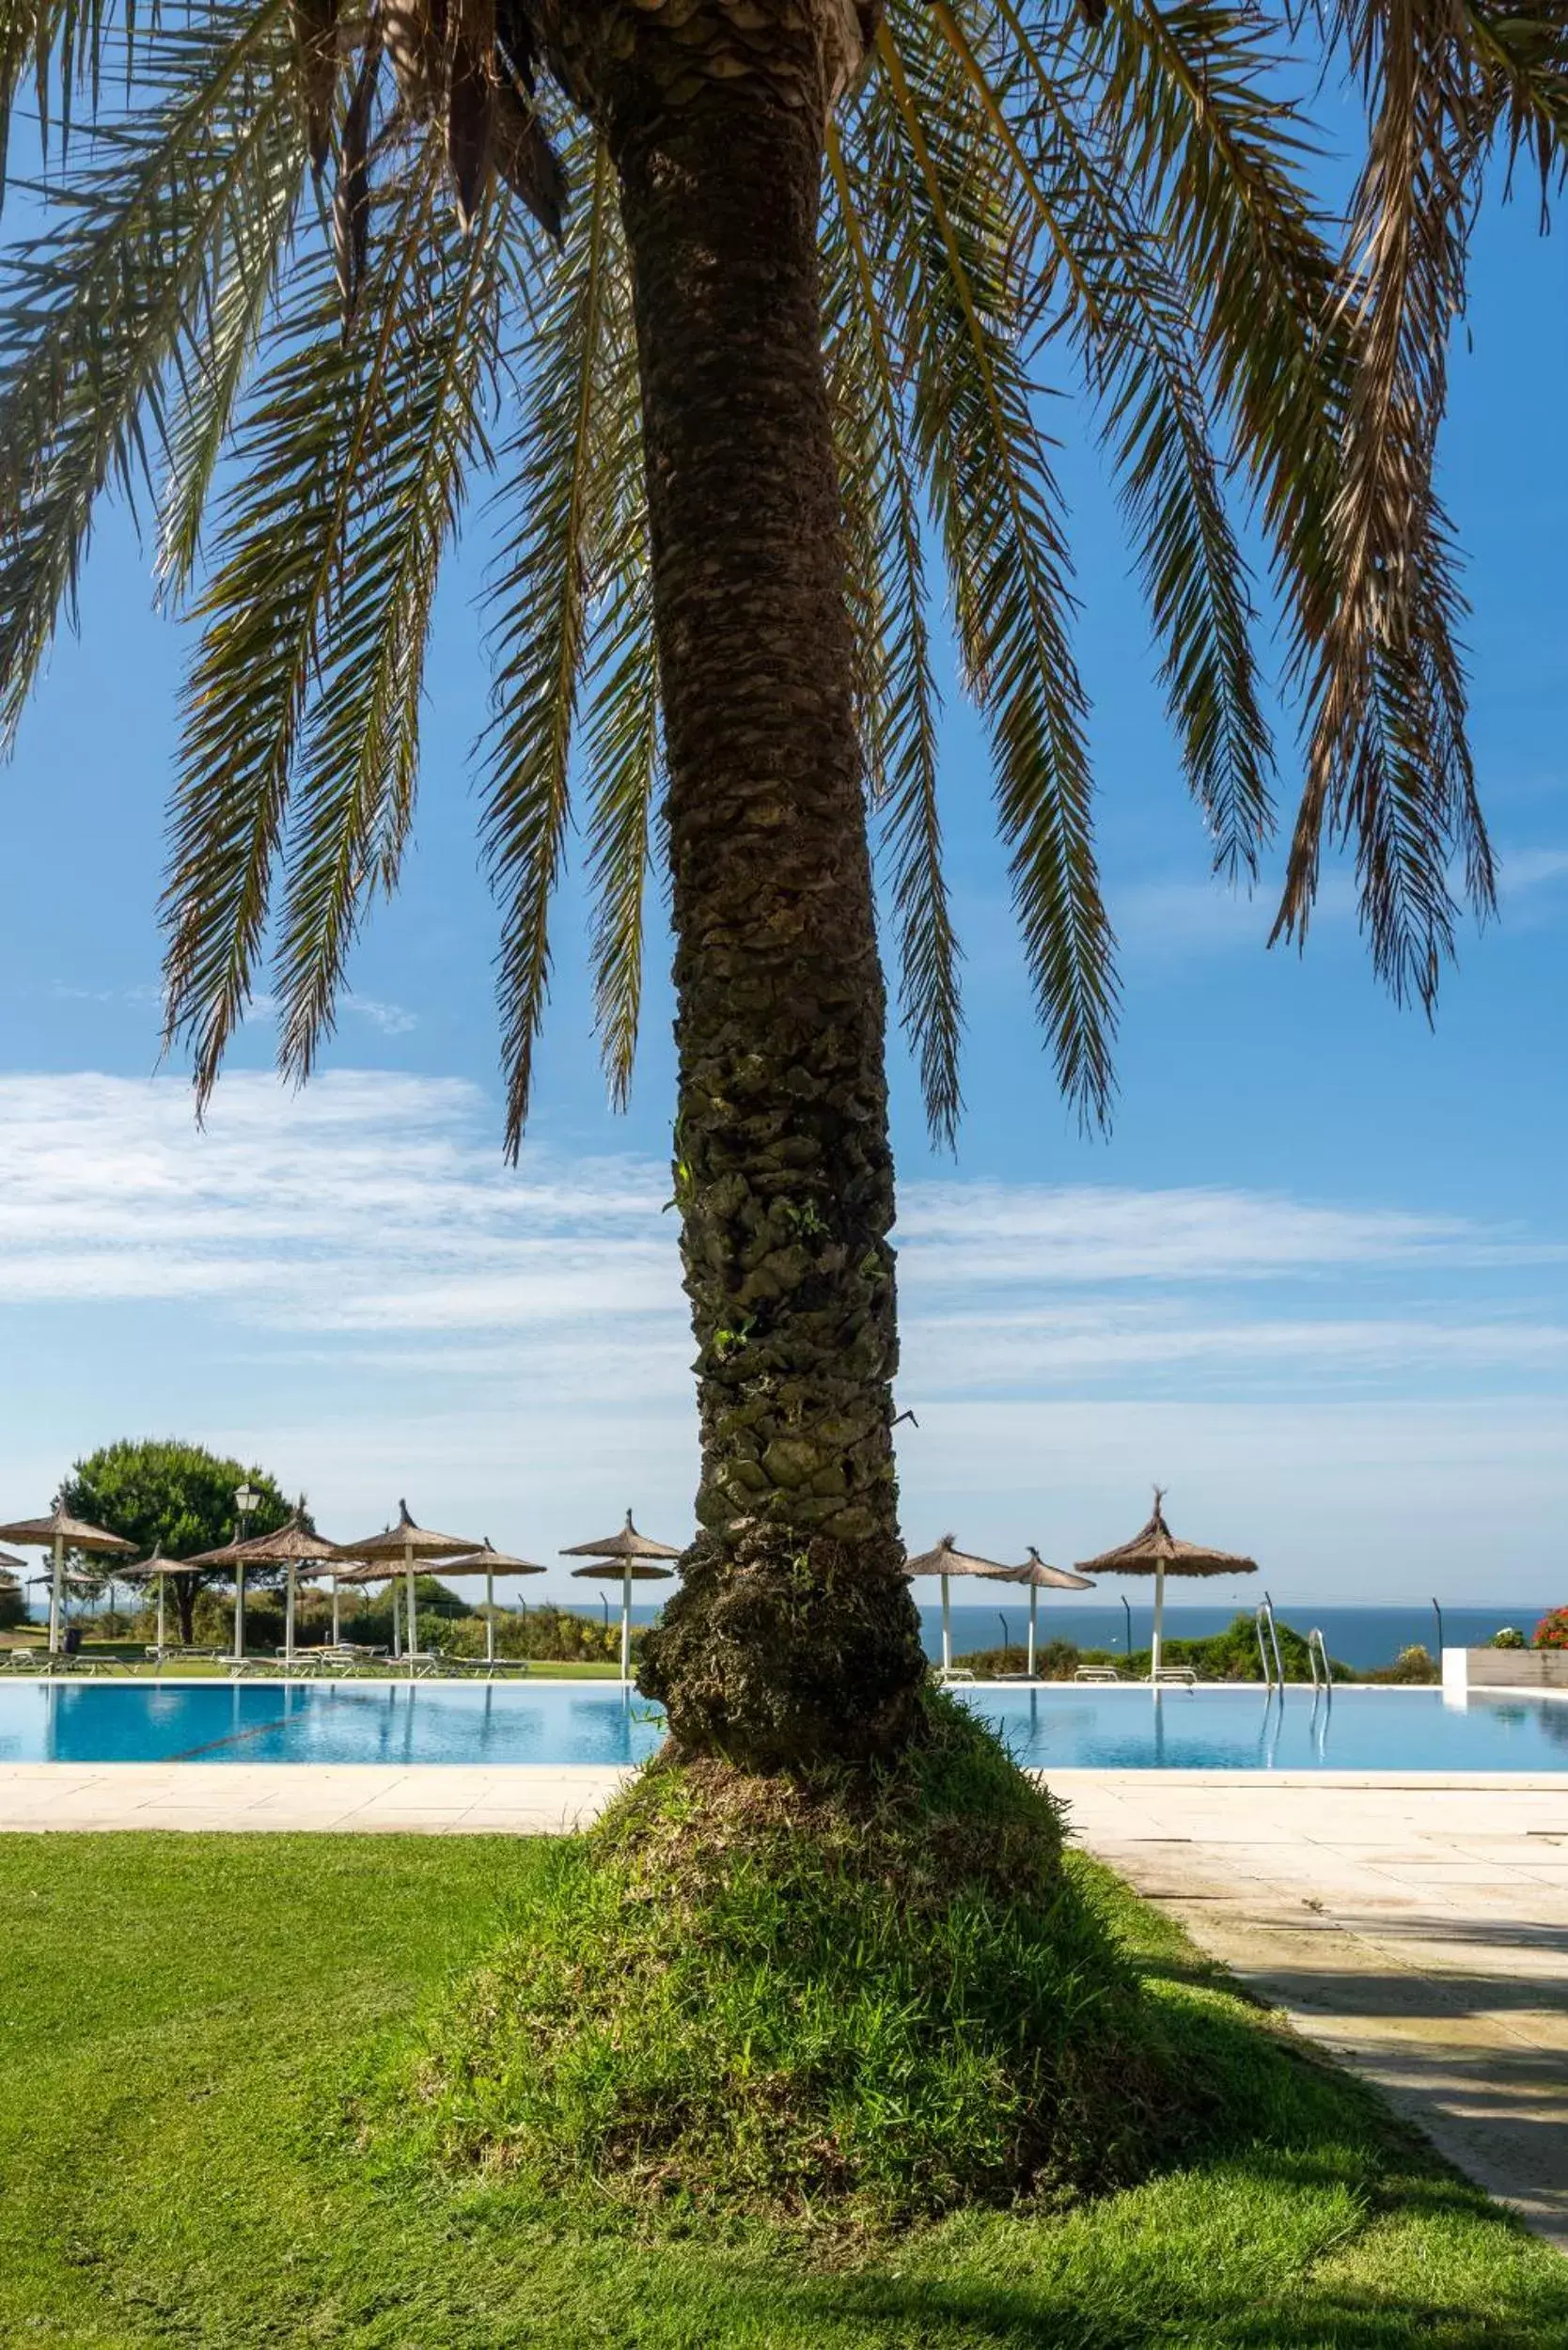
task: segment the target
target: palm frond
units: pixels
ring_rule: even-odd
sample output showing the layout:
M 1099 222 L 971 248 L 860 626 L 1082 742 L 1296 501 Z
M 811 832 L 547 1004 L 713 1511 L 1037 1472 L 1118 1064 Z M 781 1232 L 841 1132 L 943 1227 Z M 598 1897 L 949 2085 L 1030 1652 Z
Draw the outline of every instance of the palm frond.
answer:
M 365 879 L 363 856 L 350 847 L 336 895 L 332 875 L 341 834 L 368 838 L 398 774 L 399 662 L 376 637 L 372 610 L 388 538 L 369 530 L 355 580 L 355 535 L 368 516 L 387 522 L 377 503 L 376 466 L 387 460 L 395 484 L 419 464 L 398 405 L 417 379 L 430 281 L 428 259 L 443 230 L 439 161 L 427 149 L 382 198 L 385 217 L 356 333 L 344 336 L 330 254 L 317 242 L 301 258 L 268 364 L 235 443 L 234 486 L 223 504 L 212 574 L 195 608 L 204 634 L 189 677 L 165 905 L 167 1034 L 191 1042 L 198 1098 L 208 1094 L 250 995 L 313 683 L 326 679 L 311 782 L 312 818 L 291 876 L 291 907 L 282 954 L 290 1005 L 288 1044 L 297 1062 L 327 1001 L 322 992 Z M 352 780 L 343 800 L 343 713 L 356 697 L 361 713 L 380 712 L 378 739 L 357 801 Z M 345 606 L 363 679 L 334 664 L 333 632 Z M 416 528 L 428 516 L 415 497 Z
M 486 424 L 496 404 L 495 371 L 510 197 L 491 193 L 461 243 L 449 235 L 441 199 L 414 226 L 415 263 L 390 289 L 397 313 L 371 413 L 357 448 L 355 495 L 347 516 L 290 810 L 287 889 L 274 964 L 281 1067 L 301 1080 L 309 1073 L 321 1035 L 330 1030 L 346 959 L 370 893 L 394 890 L 410 825 L 417 779 L 425 659 L 443 555 L 457 531 L 467 483 L 489 461 Z M 342 325 L 326 303 L 320 317 L 315 360 L 337 374 L 324 344 Z
M 613 1103 L 622 1108 L 629 1095 L 638 1034 L 642 988 L 646 890 L 662 755 L 661 705 L 647 507 L 642 466 L 641 415 L 629 280 L 618 260 L 605 287 L 605 352 L 599 400 L 603 488 L 597 501 L 610 516 L 596 568 L 601 605 L 595 618 L 585 723 L 586 862 L 595 901 L 591 952 L 596 1023 Z
M 1342 494 L 1352 444 L 1370 457 L 1381 408 L 1367 373 L 1368 285 L 1344 279 L 1296 176 L 1311 147 L 1284 94 L 1268 27 L 1205 0 L 1160 10 L 1148 0 L 1112 0 L 1103 118 L 1116 129 L 1114 154 L 1163 212 L 1168 236 L 1198 301 L 1209 364 L 1274 547 L 1276 583 L 1292 614 L 1293 673 L 1307 692 L 1312 736 L 1277 931 L 1305 936 L 1325 835 L 1352 840 L 1375 965 L 1399 996 L 1414 991 L 1429 1007 L 1453 932 L 1443 845 L 1462 844 L 1480 904 L 1490 899 L 1490 861 L 1465 745 L 1463 664 L 1456 637 L 1464 605 L 1452 574 L 1450 534 L 1412 437 L 1411 509 L 1400 528 L 1417 533 L 1422 549 L 1396 632 L 1381 636 L 1361 556 L 1371 549 L 1364 490 L 1356 521 Z M 1388 489 L 1397 467 L 1392 442 L 1382 439 Z M 1399 415 L 1413 420 L 1418 405 L 1401 397 Z M 1440 179 L 1448 168 L 1435 149 L 1431 163 Z
M 203 340 L 195 350 L 176 352 L 179 384 L 167 425 L 165 471 L 158 519 L 157 572 L 162 598 L 174 602 L 185 592 L 198 558 L 202 527 L 219 460 L 229 434 L 243 384 L 256 354 L 268 305 L 275 289 L 278 260 L 292 224 L 304 177 L 305 149 L 296 142 L 290 149 L 290 167 L 273 176 L 259 208 L 237 218 L 234 234 L 219 266 Z
M 898 951 L 900 1011 L 918 1065 L 927 1120 L 934 1140 L 951 1146 L 962 1107 L 960 1056 L 963 1023 L 958 946 L 944 870 L 938 794 L 939 697 L 931 642 L 923 540 L 924 512 L 900 371 L 886 331 L 877 282 L 842 146 L 830 124 L 827 149 L 833 193 L 823 227 L 830 362 L 839 410 L 852 420 L 843 461 L 854 469 L 851 542 L 863 583 L 855 598 L 865 684 L 862 728 L 887 858 Z
M 1446 0 L 1396 0 L 1348 19 L 1354 63 L 1372 94 L 1372 132 L 1366 166 L 1352 208 L 1350 251 L 1338 303 L 1355 362 L 1341 431 L 1330 530 L 1340 597 L 1317 647 L 1310 683 L 1315 711 L 1307 787 L 1286 880 L 1278 928 L 1305 935 L 1324 829 L 1353 843 L 1374 963 L 1400 999 L 1411 994 L 1431 1010 L 1443 962 L 1452 952 L 1455 906 L 1446 879 L 1451 854 L 1462 847 L 1472 894 L 1482 912 L 1495 901 L 1495 881 L 1466 742 L 1466 686 L 1456 639 L 1464 605 L 1453 581 L 1450 532 L 1432 483 L 1436 428 L 1446 405 L 1447 338 L 1463 302 L 1468 199 L 1480 154 L 1474 69 L 1454 39 L 1454 17 Z
M 259 10 L 222 0 L 199 24 L 149 39 L 144 70 L 158 71 L 162 103 L 89 134 L 91 161 L 47 192 L 59 225 L 13 247 L 0 287 L 5 357 L 0 368 L 0 740 L 9 739 L 62 612 L 72 613 L 76 581 L 99 494 L 108 483 L 132 495 L 149 479 L 166 435 L 166 399 L 172 380 L 201 368 L 220 287 L 237 266 L 254 281 L 270 279 L 301 168 L 302 139 L 283 62 L 282 0 L 265 0 Z
M 1210 830 L 1215 869 L 1231 880 L 1255 876 L 1259 852 L 1272 830 L 1272 743 L 1262 707 L 1248 574 L 1224 494 L 1191 304 L 1153 222 L 1138 215 L 1104 151 L 1081 70 L 1067 74 L 1046 60 L 1015 0 L 938 0 L 933 12 L 1003 143 L 1011 142 L 1017 173 L 1039 220 L 1047 290 L 1074 338 L 1113 463 L 1163 658 L 1161 673 L 1188 781 Z
M 28 82 L 34 94 L 40 142 L 48 155 L 57 119 L 62 135 L 70 131 L 74 93 L 86 88 L 95 112 L 107 66 L 116 65 L 128 79 L 135 59 L 136 17 L 133 5 L 122 11 L 112 0 L 0 0 L 0 196 L 5 187 L 10 120 L 18 90 Z M 158 9 L 152 9 L 155 29 Z
M 1059 500 L 1016 336 L 1026 302 L 1013 264 L 1023 240 L 1003 177 L 978 167 L 987 153 L 986 129 L 951 52 L 921 10 L 904 5 L 886 20 L 877 37 L 878 71 L 868 87 L 858 127 L 866 142 L 865 165 L 888 239 L 883 299 L 912 375 L 911 415 L 928 491 L 942 534 L 965 676 L 992 731 L 999 822 L 1010 852 L 1014 901 L 1036 998 L 1065 1094 L 1090 1120 L 1108 1114 L 1116 996 L 1111 932 L 1101 897 L 1094 852 L 1083 692 L 1069 644 L 1071 589 Z
M 1478 116 L 1490 148 L 1500 144 L 1506 150 L 1510 181 L 1521 154 L 1534 165 L 1540 185 L 1542 230 L 1547 228 L 1549 197 L 1568 176 L 1568 24 L 1560 1 L 1522 15 L 1511 5 L 1488 6 L 1478 0 L 1461 1 L 1460 16 L 1465 42 L 1483 85 Z
M 498 980 L 507 1100 L 507 1148 L 515 1156 L 526 1117 L 535 1044 L 549 990 L 549 905 L 562 865 L 570 816 L 570 757 L 605 531 L 613 522 L 616 478 L 606 461 L 606 415 L 616 412 L 604 390 L 618 365 L 609 326 L 622 306 L 614 282 L 623 267 L 611 165 L 596 141 L 590 166 L 572 168 L 573 185 L 588 180 L 541 308 L 541 334 L 520 430 L 507 450 L 509 543 L 495 588 L 497 669 L 485 751 L 484 848 L 504 922 Z

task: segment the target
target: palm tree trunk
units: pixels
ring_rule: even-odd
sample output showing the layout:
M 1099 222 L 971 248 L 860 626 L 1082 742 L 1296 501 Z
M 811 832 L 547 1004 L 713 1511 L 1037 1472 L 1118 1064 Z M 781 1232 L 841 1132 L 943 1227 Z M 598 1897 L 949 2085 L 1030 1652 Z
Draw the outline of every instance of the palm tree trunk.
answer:
M 635 10 L 638 54 L 606 117 L 634 271 L 667 763 L 680 1068 L 675 1167 L 685 1280 L 697 1340 L 701 1445 L 698 1537 L 681 1590 L 645 1647 L 641 1686 L 666 1702 L 678 1744 L 764 1769 L 892 1752 L 911 1734 L 923 1667 L 917 1617 L 902 1574 L 890 1420 L 896 1350 L 892 1173 L 884 1067 L 885 996 L 876 944 L 831 422 L 823 371 L 816 243 L 825 114 L 844 34 L 838 11 L 779 8 L 761 57 L 736 73 L 731 13 L 704 0 L 673 36 Z

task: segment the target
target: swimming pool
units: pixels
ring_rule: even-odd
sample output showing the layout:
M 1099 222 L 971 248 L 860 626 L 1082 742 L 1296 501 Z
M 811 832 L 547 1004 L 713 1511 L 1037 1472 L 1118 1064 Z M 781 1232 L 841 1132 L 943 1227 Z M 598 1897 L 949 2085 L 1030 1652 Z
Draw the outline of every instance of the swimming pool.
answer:
M 557 1683 L 521 1685 L 239 1683 L 179 1684 L 39 1683 L 0 1688 L 0 1762 L 48 1761 L 77 1763 L 170 1761 L 309 1763 L 628 1763 L 647 1759 L 663 1735 L 658 1711 L 616 1686 Z M 1568 1702 L 1493 1693 L 1457 1708 L 1437 1690 L 1341 1689 L 1330 1703 L 1301 1689 L 1267 1700 L 1260 1689 L 1043 1688 L 978 1688 L 959 1693 L 999 1731 L 1022 1764 L 1042 1768 L 1568 1772 Z

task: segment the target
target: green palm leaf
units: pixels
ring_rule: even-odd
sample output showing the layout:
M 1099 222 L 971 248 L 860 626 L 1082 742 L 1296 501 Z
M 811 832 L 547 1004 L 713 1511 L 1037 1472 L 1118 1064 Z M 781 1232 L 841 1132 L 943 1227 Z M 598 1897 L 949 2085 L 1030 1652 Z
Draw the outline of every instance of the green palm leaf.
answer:
M 1192 303 L 1152 218 L 1137 213 L 1103 143 L 1088 77 L 1046 57 L 1014 0 L 953 8 L 939 0 L 933 13 L 1012 159 L 1038 221 L 1036 267 L 1043 284 L 1038 307 L 1063 321 L 1074 341 L 1116 472 L 1163 658 L 1162 674 L 1188 778 L 1210 828 L 1216 869 L 1231 879 L 1256 874 L 1258 854 L 1272 827 L 1272 743 L 1261 705 L 1248 576 L 1223 491 Z
M 929 625 L 923 538 L 925 517 L 909 416 L 842 146 L 830 129 L 828 150 L 834 196 L 823 228 L 830 319 L 830 367 L 840 412 L 852 420 L 843 442 L 852 525 L 849 535 L 863 583 L 855 602 L 860 627 L 868 762 L 886 848 L 899 962 L 901 1014 L 919 1068 L 926 1115 L 934 1140 L 951 1145 L 962 1106 L 959 1062 L 962 1024 L 960 957 L 942 863 L 942 831 L 938 803 L 938 727 L 940 707 Z
M 320 242 L 302 255 L 270 363 L 238 436 L 235 485 L 224 504 L 213 575 L 195 607 L 204 634 L 189 682 L 166 907 L 169 1034 L 191 1042 L 199 1090 L 208 1090 L 250 995 L 294 784 L 298 781 L 279 960 L 285 1065 L 308 1068 L 367 886 L 395 874 L 416 759 L 419 671 L 441 545 L 456 516 L 455 476 L 482 445 L 478 420 L 486 365 L 485 305 L 494 294 L 485 238 L 454 267 L 437 164 L 425 150 L 384 200 L 384 229 L 352 336 L 344 337 L 330 255 Z
M 612 1100 L 622 1106 L 629 1096 L 637 1040 L 642 989 L 645 896 L 661 760 L 661 717 L 651 553 L 641 467 L 640 401 L 625 277 L 617 272 L 610 286 L 606 361 L 599 400 L 604 498 L 614 510 L 597 567 L 602 579 L 585 725 L 588 871 L 596 900 L 591 948 L 595 1013 Z
M 483 837 L 490 873 L 504 916 L 499 979 L 509 1152 L 516 1153 L 526 1116 L 535 1045 L 549 989 L 549 905 L 563 862 L 571 810 L 570 762 L 582 674 L 592 639 L 592 613 L 618 503 L 616 385 L 620 377 L 628 304 L 609 163 L 596 141 L 589 169 L 573 168 L 572 181 L 588 185 L 540 311 L 542 340 L 520 430 L 509 448 L 508 547 L 495 586 L 497 668 L 492 722 L 486 738 Z
M 878 35 L 879 72 L 868 91 L 862 124 L 881 214 L 894 226 L 883 299 L 911 369 L 914 431 L 946 555 L 965 676 L 993 734 L 998 812 L 1028 968 L 1064 1093 L 1091 1119 L 1108 1111 L 1116 999 L 1111 934 L 1101 898 L 1094 853 L 1084 697 L 1067 635 L 1072 599 L 1060 503 L 1014 333 L 1025 305 L 1011 267 L 1020 243 L 1017 215 L 978 163 L 986 151 L 983 127 L 952 54 L 917 12 L 901 10 Z
M 11 509 L 0 541 L 0 740 L 11 737 L 62 609 L 70 611 L 99 493 L 110 482 L 130 494 L 150 477 L 153 452 L 165 443 L 166 395 L 180 372 L 199 369 L 218 289 L 235 268 L 254 281 L 270 279 L 302 157 L 301 134 L 282 61 L 282 0 L 259 8 L 224 5 L 195 24 L 149 38 L 143 63 L 161 98 L 147 113 L 90 133 L 92 163 L 52 194 L 60 225 L 14 247 L 0 290 L 7 329 L 0 376 L 0 501 Z

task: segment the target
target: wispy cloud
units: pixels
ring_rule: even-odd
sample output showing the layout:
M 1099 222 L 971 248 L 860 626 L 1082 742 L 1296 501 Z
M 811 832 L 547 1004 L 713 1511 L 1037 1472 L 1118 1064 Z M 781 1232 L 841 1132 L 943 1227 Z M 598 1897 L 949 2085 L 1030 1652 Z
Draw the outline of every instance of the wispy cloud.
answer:
M 393 1037 L 408 1034 L 418 1026 L 417 1016 L 406 1008 L 389 1001 L 355 995 L 344 996 L 341 1008 L 343 1012 L 362 1019 L 382 1035 Z
M 1232 886 L 1216 877 L 1155 877 L 1121 885 L 1110 892 L 1110 914 L 1124 952 L 1144 960 L 1186 959 L 1266 948 L 1278 906 L 1278 885 L 1264 878 L 1251 890 Z M 1330 870 L 1321 881 L 1313 918 L 1316 926 L 1352 922 L 1357 910 L 1355 885 L 1350 874 Z
M 582 1539 L 585 1496 L 646 1497 L 662 1530 L 678 1534 L 689 1503 L 693 1449 L 689 1332 L 665 1167 L 652 1159 L 529 1151 L 520 1170 L 502 1165 L 494 1106 L 475 1087 L 397 1073 L 330 1073 L 299 1095 L 257 1073 L 227 1076 L 205 1131 L 196 1130 L 183 1082 L 101 1077 L 0 1077 L 0 1346 L 35 1367 L 0 1428 L 0 1474 L 39 1492 L 92 1434 L 179 1425 L 274 1465 L 348 1529 L 412 1480 L 428 1512 L 517 1541 Z M 1416 1426 L 1460 1427 L 1472 1405 L 1493 1436 L 1479 1485 L 1505 1514 L 1521 1494 L 1564 1483 L 1560 1461 L 1531 1449 L 1559 1417 L 1568 1353 L 1559 1236 L 1488 1229 L 1466 1219 L 1214 1188 L 1060 1187 L 948 1181 L 906 1185 L 898 1237 L 904 1348 L 900 1394 L 920 1419 L 902 1432 L 901 1469 L 913 1519 L 972 1512 L 971 1540 L 1014 1540 L 993 1522 L 1048 1491 L 1066 1526 L 1109 1540 L 1096 1499 L 1172 1467 L 1218 1541 L 1239 1493 L 1320 1449 L 1324 1488 L 1303 1500 L 1303 1526 L 1331 1524 L 1350 1457 L 1371 1461 L 1390 1426 L 1389 1475 L 1415 1474 Z M 1254 1449 L 1225 1483 L 1225 1429 Z M 1460 1479 L 1461 1444 L 1437 1478 L 1445 1493 Z M 1482 1407 L 1502 1387 L 1541 1402 Z
M 675 1356 L 688 1345 L 664 1167 L 631 1156 L 566 1159 L 532 1151 L 516 1172 L 501 1164 L 490 1104 L 472 1086 L 398 1073 L 332 1073 L 298 1095 L 256 1073 L 227 1078 L 204 1131 L 196 1130 L 182 1084 L 95 1076 L 0 1078 L 0 1300 L 10 1305 L 205 1300 L 255 1327 L 330 1338 L 548 1337 L 561 1367 L 651 1345 Z M 1568 1252 L 1557 1239 L 1491 1230 L 1461 1218 L 1325 1205 L 1217 1187 L 1166 1190 L 935 1182 L 906 1186 L 898 1232 L 911 1377 L 966 1384 L 1077 1372 L 1090 1365 L 1259 1360 L 1548 1359 L 1558 1342 L 1554 1325 L 1462 1314 L 1303 1312 L 1308 1286 L 1559 1263 Z M 1198 1304 L 1209 1289 L 1225 1290 L 1229 1306 Z M 1236 1304 L 1262 1287 L 1267 1302 Z

